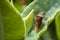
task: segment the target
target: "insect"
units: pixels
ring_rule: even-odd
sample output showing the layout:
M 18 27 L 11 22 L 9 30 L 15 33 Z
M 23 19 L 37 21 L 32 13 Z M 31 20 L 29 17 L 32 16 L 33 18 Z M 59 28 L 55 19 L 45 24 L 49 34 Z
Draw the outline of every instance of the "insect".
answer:
M 42 23 L 43 17 L 44 17 L 43 12 L 38 12 L 40 13 L 36 15 L 35 22 L 35 31 L 38 32 Z

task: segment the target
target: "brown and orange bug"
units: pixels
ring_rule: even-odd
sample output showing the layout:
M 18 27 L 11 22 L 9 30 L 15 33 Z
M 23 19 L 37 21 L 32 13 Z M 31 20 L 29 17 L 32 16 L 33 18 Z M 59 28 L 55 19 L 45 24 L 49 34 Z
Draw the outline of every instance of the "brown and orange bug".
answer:
M 41 11 L 43 12 L 38 12 L 40 13 L 36 15 L 35 22 L 35 31 L 38 32 L 42 23 L 42 21 L 44 16 L 43 13 L 45 12 Z

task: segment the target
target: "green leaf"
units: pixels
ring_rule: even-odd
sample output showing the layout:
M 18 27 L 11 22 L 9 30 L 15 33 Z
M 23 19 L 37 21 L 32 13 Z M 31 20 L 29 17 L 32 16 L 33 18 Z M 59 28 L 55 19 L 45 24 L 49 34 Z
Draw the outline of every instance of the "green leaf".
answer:
M 58 39 L 59 40 L 60 40 L 60 9 L 57 13 L 56 17 L 55 18 L 56 30 L 57 35 Z
M 4 40 L 4 34 L 3 25 L 2 20 L 1 11 L 0 14 L 0 40 Z
M 1 18 L 2 18 L 0 22 L 1 23 L 3 24 L 0 24 L 0 29 L 1 27 L 0 31 L 1 29 L 0 33 L 1 32 L 0 36 L 1 35 L 4 35 L 4 40 L 18 40 L 22 39 L 25 35 L 25 29 L 24 22 L 19 12 L 19 11 L 16 10 L 16 9 L 9 1 L 5 0 L 0 0 L 0 10 Z M 2 32 L 1 31 L 4 31 L 4 34 L 2 34 Z M 1 26 L 2 25 L 4 26 Z M 3 28 L 3 29 L 2 30 L 2 28 Z M 0 38 L 0 40 L 1 40 L 1 39 Z
M 32 9 L 32 11 L 28 14 L 30 15 L 27 15 L 24 19 L 26 26 L 26 32 L 30 32 L 29 31 L 31 28 L 32 23 L 33 19 L 34 9 Z
M 47 31 L 39 38 L 42 40 L 57 40 L 56 31 L 56 27 L 55 29 L 56 25 L 55 27 L 55 21 L 53 19 L 53 22 L 49 25 Z
M 35 9 L 35 15 L 41 11 L 45 11 L 46 13 L 56 2 L 57 4 L 59 0 L 35 0 L 29 4 L 24 10 L 22 13 L 23 18 L 24 17 L 27 16 L 29 12 L 33 9 Z
M 16 8 L 19 12 L 22 12 L 23 11 L 23 7 L 26 5 L 22 5 L 20 1 L 21 0 L 13 0 L 13 3 Z
M 44 22 L 42 30 L 41 29 L 38 33 L 34 32 L 34 29 L 32 30 L 30 34 L 26 37 L 26 40 L 29 39 L 27 40 L 32 40 L 33 39 L 34 40 L 39 40 L 40 37 L 47 31 L 48 27 L 52 21 L 53 21 L 55 16 L 59 10 L 60 8 L 59 4 L 57 2 L 53 7 L 52 5 L 52 9 L 51 7 L 45 15 L 44 16 L 44 20 L 43 18 Z M 36 37 L 36 38 L 35 39 L 35 37 Z M 32 39 L 31 39 L 31 38 L 32 38 Z
M 60 9 L 60 5 L 59 4 L 55 4 L 45 15 L 44 17 L 44 21 L 45 23 L 42 30 L 38 33 L 38 37 L 36 38 L 40 38 L 39 37 L 43 35 L 41 34 L 44 34 L 47 30 L 50 23 L 54 20 L 55 16 L 59 10 Z

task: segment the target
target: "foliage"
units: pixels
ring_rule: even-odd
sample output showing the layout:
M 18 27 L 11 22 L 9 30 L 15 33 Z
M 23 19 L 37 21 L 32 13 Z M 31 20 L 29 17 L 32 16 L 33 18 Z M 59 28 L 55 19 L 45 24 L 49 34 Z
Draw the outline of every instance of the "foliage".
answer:
M 60 7 L 59 3 L 60 5 L 60 0 L 37 0 L 31 1 L 33 0 L 27 0 L 25 1 L 26 3 L 22 5 L 21 6 L 20 0 L 10 0 L 12 1 L 6 0 L 0 0 L 0 40 L 60 40 L 60 24 L 59 26 L 60 22 L 60 17 L 59 19 L 60 15 Z M 41 30 L 38 31 L 40 32 L 35 32 L 34 28 L 35 26 L 34 21 L 36 16 L 39 12 L 43 11 L 44 11 L 44 18 L 43 19 L 44 23 L 41 29 Z

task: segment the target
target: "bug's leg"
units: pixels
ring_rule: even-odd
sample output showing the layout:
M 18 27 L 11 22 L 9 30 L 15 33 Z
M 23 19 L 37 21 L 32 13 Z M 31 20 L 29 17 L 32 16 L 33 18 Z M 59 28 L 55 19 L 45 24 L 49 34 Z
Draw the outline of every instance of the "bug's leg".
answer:
M 39 28 L 38 30 L 38 26 L 35 26 L 35 31 L 38 32 Z
M 43 19 L 42 22 L 43 25 L 45 23 Z

